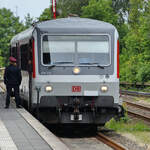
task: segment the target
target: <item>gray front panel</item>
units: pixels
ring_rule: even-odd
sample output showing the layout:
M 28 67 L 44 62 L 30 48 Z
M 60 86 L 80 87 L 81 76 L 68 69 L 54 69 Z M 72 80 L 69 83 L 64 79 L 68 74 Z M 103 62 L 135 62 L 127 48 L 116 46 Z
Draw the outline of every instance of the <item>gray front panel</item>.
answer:
M 65 83 L 66 82 L 61 83 L 57 82 L 58 83 L 54 83 L 50 82 L 52 83 L 40 83 L 40 85 L 39 85 L 41 89 L 40 92 L 40 96 L 113 96 L 117 98 L 118 98 L 119 88 L 119 83 L 115 82 L 103 83 L 83 83 L 79 82 Z M 72 90 L 72 86 L 79 86 L 81 87 L 81 91 L 77 92 L 73 92 Z M 45 88 L 47 85 L 51 85 L 53 88 L 54 89 L 50 92 L 47 92 L 46 93 Z M 106 92 L 102 92 L 100 88 L 100 87 L 104 85 L 106 85 L 108 87 L 108 91 Z

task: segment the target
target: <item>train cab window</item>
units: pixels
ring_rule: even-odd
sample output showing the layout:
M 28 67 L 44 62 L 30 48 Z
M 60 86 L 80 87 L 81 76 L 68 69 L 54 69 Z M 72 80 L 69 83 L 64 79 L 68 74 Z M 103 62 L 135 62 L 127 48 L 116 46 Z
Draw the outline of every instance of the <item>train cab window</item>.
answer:
M 109 36 L 107 35 L 77 35 L 71 36 L 73 35 L 59 36 L 51 36 L 45 35 L 43 36 L 42 47 L 42 55 L 43 61 L 42 59 L 43 64 L 56 64 L 58 63 L 62 65 L 63 64 L 72 64 L 76 61 L 79 65 L 92 65 L 97 63 L 98 64 L 106 66 L 110 65 L 111 61 L 110 41 Z
M 28 67 L 28 45 L 26 44 L 27 45 L 22 45 L 20 46 L 21 58 L 21 69 L 27 71 Z
M 77 44 L 78 60 L 79 64 L 98 64 L 106 66 L 110 65 L 111 61 L 110 56 L 110 41 L 108 36 L 106 35 L 91 35 L 93 36 L 80 37 L 78 41 L 77 40 Z
M 49 64 L 60 64 L 58 65 L 67 64 L 72 64 L 74 59 L 75 48 L 75 44 L 74 41 L 69 41 L 69 39 L 65 40 L 67 39 L 65 37 L 61 37 L 61 38 L 57 36 L 44 36 L 43 39 L 42 47 L 42 51 L 43 55 L 42 54 L 43 60 L 42 59 L 43 63 L 43 64 L 47 65 L 47 64 L 51 65 Z
M 46 64 L 50 64 L 51 60 L 50 62 L 50 53 L 45 53 L 44 51 L 43 56 L 43 63 Z

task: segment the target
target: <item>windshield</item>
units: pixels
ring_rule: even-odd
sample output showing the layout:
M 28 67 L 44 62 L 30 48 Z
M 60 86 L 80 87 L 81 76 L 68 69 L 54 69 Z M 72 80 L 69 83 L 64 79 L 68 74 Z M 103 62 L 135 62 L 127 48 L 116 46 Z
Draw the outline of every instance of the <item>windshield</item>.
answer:
M 82 65 L 92 65 L 97 64 L 101 65 L 106 66 L 110 64 L 110 44 L 109 37 L 106 35 L 89 35 L 85 36 L 85 35 L 66 36 L 54 36 L 44 35 L 42 41 L 42 63 L 45 65 L 59 64 L 60 65 L 71 65 L 75 64 Z

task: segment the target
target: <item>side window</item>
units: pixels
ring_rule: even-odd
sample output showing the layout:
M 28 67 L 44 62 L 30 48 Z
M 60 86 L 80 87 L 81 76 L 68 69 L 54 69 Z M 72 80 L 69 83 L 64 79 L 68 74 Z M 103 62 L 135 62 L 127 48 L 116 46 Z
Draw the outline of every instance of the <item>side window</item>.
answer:
M 12 47 L 11 50 L 11 56 L 15 57 L 17 60 L 17 47 Z
M 48 49 L 50 49 L 49 45 L 48 38 L 49 37 L 45 36 L 43 38 L 43 44 L 42 42 L 43 46 L 43 63 L 46 64 L 50 64 L 51 63 L 50 54 L 50 50 Z
M 34 71 L 32 69 L 33 62 L 32 61 L 33 58 L 32 57 L 32 42 L 30 41 L 28 48 L 28 71 L 30 72 Z
M 22 45 L 20 46 L 21 58 L 21 69 L 27 71 L 28 67 L 28 45 L 26 44 L 27 45 Z
M 43 53 L 43 63 L 46 64 L 50 64 L 50 53 Z

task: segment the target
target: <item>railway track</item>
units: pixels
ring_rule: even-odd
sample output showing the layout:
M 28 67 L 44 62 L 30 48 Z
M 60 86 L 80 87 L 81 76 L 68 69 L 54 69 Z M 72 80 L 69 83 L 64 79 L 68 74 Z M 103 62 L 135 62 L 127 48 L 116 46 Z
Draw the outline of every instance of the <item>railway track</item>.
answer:
M 150 106 L 148 106 L 141 104 L 129 101 L 130 100 L 125 100 L 123 101 L 127 104 L 128 108 L 127 106 L 127 111 L 129 115 L 143 120 L 150 123 Z
M 87 137 L 77 138 L 79 137 L 75 138 L 60 138 L 70 149 L 71 150 L 94 150 L 92 149 L 97 150 L 129 150 L 120 144 L 114 141 L 108 137 L 101 133 L 96 133 L 98 134 L 94 137 Z
M 124 90 L 120 90 L 120 94 L 128 95 L 137 96 L 150 97 L 150 93 L 146 92 L 144 92 L 132 91 Z
M 127 104 L 128 107 L 127 108 L 128 115 L 129 115 L 136 118 L 141 119 L 144 121 L 146 121 L 149 125 L 150 123 L 150 104 L 149 106 L 139 103 L 133 102 L 130 98 L 126 98 L 126 100 L 122 100 Z M 131 91 L 124 90 L 119 92 L 122 94 L 134 96 L 149 97 L 150 97 L 150 93 L 143 92 Z
M 127 148 L 126 148 L 120 144 L 118 143 L 117 143 L 108 137 L 101 133 L 98 133 L 96 137 L 96 138 L 106 144 L 110 147 L 114 149 L 115 150 L 127 150 Z

